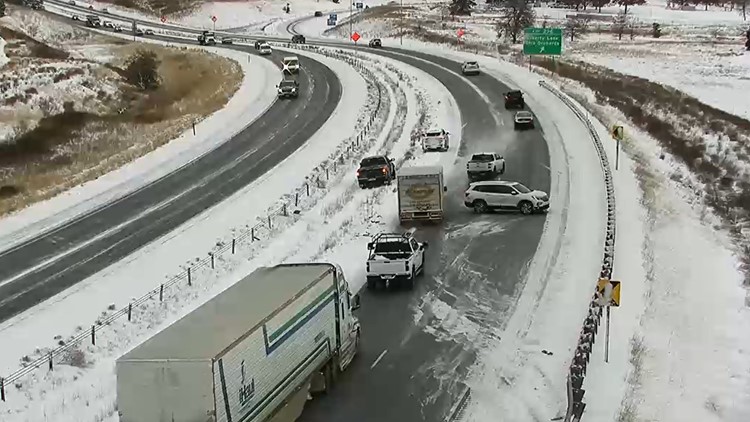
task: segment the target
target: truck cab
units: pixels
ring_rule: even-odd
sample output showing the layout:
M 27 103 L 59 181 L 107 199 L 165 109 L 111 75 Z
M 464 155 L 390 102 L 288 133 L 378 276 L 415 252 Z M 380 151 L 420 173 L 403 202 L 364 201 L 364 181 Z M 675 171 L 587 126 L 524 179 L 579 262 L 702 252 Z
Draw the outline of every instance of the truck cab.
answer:
M 403 285 L 409 289 L 413 289 L 415 278 L 424 272 L 424 253 L 428 245 L 427 242 L 419 242 L 413 237 L 417 229 L 413 228 L 404 234 L 392 233 L 382 233 L 375 236 L 368 244 L 369 256 L 366 264 L 367 274 L 367 289 L 374 289 L 379 284 L 389 287 Z
M 505 109 L 525 109 L 525 102 L 522 91 L 518 90 L 514 90 L 505 93 L 504 95 Z
M 200 45 L 215 45 L 216 43 L 216 37 L 213 31 L 203 31 L 198 37 L 198 41 Z

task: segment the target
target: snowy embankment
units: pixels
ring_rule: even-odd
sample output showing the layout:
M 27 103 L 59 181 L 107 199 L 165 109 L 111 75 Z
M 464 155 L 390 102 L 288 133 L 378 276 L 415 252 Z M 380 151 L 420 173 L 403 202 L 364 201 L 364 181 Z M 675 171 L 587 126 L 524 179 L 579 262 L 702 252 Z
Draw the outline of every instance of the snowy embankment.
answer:
M 4 50 L 6 42 L 5 41 L 1 36 L 0 38 L 0 67 L 4 66 L 9 60 L 7 56 L 5 54 Z
M 247 215 L 264 215 L 258 204 L 260 198 L 275 198 L 307 174 L 312 187 L 310 196 L 299 197 L 298 215 L 290 205 L 288 217 L 274 216 L 272 229 L 259 234 L 261 240 L 237 242 L 237 254 L 225 253 L 216 257 L 216 269 L 194 268 L 192 288 L 180 285 L 165 291 L 164 303 L 155 298 L 133 309 L 133 323 L 124 318 L 114 321 L 97 333 L 97 346 L 83 345 L 62 356 L 54 372 L 49 373 L 43 368 L 18 381 L 18 386 L 9 390 L 9 420 L 37 420 L 44 413 L 56 415 L 57 420 L 85 421 L 111 417 L 114 401 L 113 359 L 222 290 L 259 265 L 273 265 L 280 257 L 272 255 L 283 253 L 303 235 L 307 237 L 303 254 L 323 254 L 340 244 L 345 228 L 353 229 L 352 218 L 361 215 L 363 205 L 393 194 L 389 189 L 360 191 L 352 175 L 361 156 L 376 151 L 388 151 L 396 158 L 413 149 L 410 142 L 411 132 L 420 124 L 429 123 L 432 115 L 457 121 L 448 128 L 460 132 L 460 121 L 455 118 L 458 114 L 445 89 L 425 75 L 413 76 L 405 75 L 383 61 L 360 57 L 367 62 L 357 66 L 369 83 L 370 98 L 362 94 L 363 78 L 353 76 L 346 66 L 329 59 L 321 59 L 336 71 L 348 89 L 344 90 L 344 99 L 331 120 L 300 150 L 259 181 L 210 211 L 210 220 L 203 216 L 187 224 L 178 237 L 170 236 L 145 248 L 124 262 L 99 275 L 96 283 L 86 281 L 86 289 L 66 299 L 67 303 L 55 312 L 51 309 L 24 322 L 17 321 L 12 330 L 19 330 L 11 338 L 22 338 L 20 334 L 40 329 L 51 338 L 62 330 L 61 318 L 72 308 L 102 309 L 112 299 L 118 307 L 125 306 L 131 296 L 154 287 L 164 275 L 159 272 L 172 261 L 175 268 L 188 257 L 205 254 L 206 249 L 185 251 L 188 244 L 208 246 L 205 241 L 222 232 L 227 234 L 215 243 L 225 243 L 257 219 L 248 220 Z M 343 134 L 364 127 L 366 120 L 344 127 L 358 116 L 368 116 L 372 109 L 377 91 L 381 93 L 382 107 L 370 125 L 372 136 L 361 137 L 357 145 Z M 14 352 L 3 356 L 3 367 L 10 368 L 22 349 L 18 343 Z M 88 324 L 98 311 L 67 321 L 70 328 L 80 323 Z M 442 104 L 435 109 L 423 96 L 428 89 Z M 71 363 L 70 354 L 83 357 L 83 366 Z M 120 288 L 119 297 L 110 293 L 113 288 Z M 376 75 L 367 68 L 381 70 Z M 57 323 L 51 328 L 49 322 L 56 319 Z M 33 356 L 44 356 L 44 349 Z
M 631 420 L 655 420 L 668 422 L 690 420 L 732 422 L 750 420 L 750 337 L 750 310 L 736 249 L 718 217 L 714 216 L 701 201 L 697 201 L 693 186 L 681 183 L 690 172 L 679 160 L 664 153 L 657 141 L 631 125 L 618 109 L 595 104 L 593 92 L 577 84 L 567 82 L 564 88 L 595 114 L 604 124 L 598 128 L 605 137 L 611 124 L 624 124 L 627 137 L 623 145 L 619 171 L 614 174 L 618 192 L 618 223 L 629 230 L 618 232 L 615 273 L 623 285 L 621 307 L 612 311 L 609 364 L 604 362 L 603 343 L 600 339 L 593 354 L 584 385 L 587 397 L 586 420 L 604 421 Z M 621 212 L 624 205 L 633 209 L 630 213 Z M 614 157 L 614 145 L 610 144 L 610 156 Z
M 230 139 L 264 113 L 276 100 L 275 84 L 282 79 L 278 68 L 268 60 L 234 50 L 206 47 L 208 51 L 235 60 L 242 68 L 244 77 L 240 87 L 224 108 L 195 125 L 195 136 L 191 129 L 162 147 L 96 179 L 73 188 L 48 200 L 36 204 L 3 218 L 3 223 L 0 227 L 0 249 L 6 249 L 38 233 L 59 225 L 75 217 L 102 206 L 139 188 L 169 173 L 211 151 Z M 126 35 L 108 33 L 109 36 L 120 36 L 133 40 Z M 167 45 L 171 44 L 152 40 L 146 42 Z M 188 48 L 201 48 L 196 45 Z

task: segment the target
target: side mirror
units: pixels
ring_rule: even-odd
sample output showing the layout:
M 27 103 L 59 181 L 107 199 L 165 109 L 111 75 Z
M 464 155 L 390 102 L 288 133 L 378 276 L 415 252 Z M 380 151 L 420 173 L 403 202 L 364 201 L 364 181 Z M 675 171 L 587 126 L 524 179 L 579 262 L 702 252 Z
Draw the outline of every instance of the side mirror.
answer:
M 447 186 L 444 186 L 443 189 L 444 192 L 447 192 L 448 190 Z
M 421 246 L 420 244 L 421 249 L 427 250 L 425 249 L 427 249 L 429 245 L 428 242 L 424 241 L 426 242 L 422 242 Z
M 395 162 L 395 159 L 391 158 L 389 159 L 391 163 L 392 161 L 392 163 Z
M 356 294 L 351 297 L 351 302 L 350 300 L 351 306 L 351 310 L 355 310 L 359 309 L 361 305 L 360 300 L 361 302 L 360 295 L 358 294 Z
M 276 88 L 279 88 L 279 84 L 278 85 L 277 83 Z
M 368 250 L 372 250 L 374 245 L 373 244 L 372 242 L 369 242 L 367 245 Z

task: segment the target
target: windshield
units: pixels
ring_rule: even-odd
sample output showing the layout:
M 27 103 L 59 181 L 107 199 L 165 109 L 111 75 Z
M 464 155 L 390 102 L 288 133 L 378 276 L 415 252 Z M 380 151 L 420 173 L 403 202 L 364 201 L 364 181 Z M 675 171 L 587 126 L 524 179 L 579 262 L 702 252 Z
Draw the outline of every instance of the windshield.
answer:
M 430 131 L 425 134 L 425 136 L 430 137 L 437 137 L 442 136 L 442 132 L 438 131 Z
M 294 81 L 283 81 L 280 83 L 280 87 L 284 88 L 295 87 L 295 85 Z
M 471 161 L 486 162 L 490 162 L 494 160 L 494 158 L 492 154 L 474 154 L 471 159 Z
M 525 186 L 519 183 L 517 183 L 513 185 L 514 188 L 521 193 L 524 194 L 531 192 L 532 191 Z
M 466 65 L 471 66 L 478 66 L 478 63 L 473 61 L 469 62 L 466 62 Z
M 293 65 L 297 65 L 298 61 L 297 59 L 293 59 L 285 58 L 284 61 L 286 64 Z
M 368 157 L 370 158 L 366 158 L 361 161 L 360 166 L 364 167 L 382 165 L 386 164 L 386 160 L 382 157 Z

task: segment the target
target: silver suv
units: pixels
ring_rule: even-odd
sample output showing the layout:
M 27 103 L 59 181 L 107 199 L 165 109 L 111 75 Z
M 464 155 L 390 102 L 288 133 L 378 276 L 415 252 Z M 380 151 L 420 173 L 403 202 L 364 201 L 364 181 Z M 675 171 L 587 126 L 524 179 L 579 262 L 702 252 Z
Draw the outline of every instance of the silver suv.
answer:
M 543 211 L 549 209 L 549 197 L 547 193 L 539 190 L 531 190 L 519 182 L 505 181 L 489 180 L 471 183 L 468 189 L 465 193 L 465 198 L 464 202 L 467 207 L 473 208 L 476 213 L 483 213 L 493 210 L 519 210 L 523 215 L 528 215 L 538 211 Z

